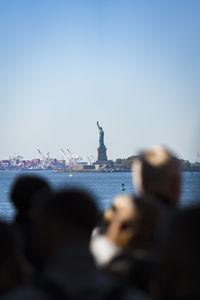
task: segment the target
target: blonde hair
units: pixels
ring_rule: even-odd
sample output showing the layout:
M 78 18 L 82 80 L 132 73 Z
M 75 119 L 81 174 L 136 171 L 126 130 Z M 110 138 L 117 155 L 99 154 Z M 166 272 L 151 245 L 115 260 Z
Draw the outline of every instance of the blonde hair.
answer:
M 178 171 L 178 174 L 180 170 L 179 166 L 179 162 L 176 156 L 166 148 L 162 146 L 156 146 L 151 149 L 147 151 L 141 153 L 135 160 L 132 169 L 134 173 L 134 181 L 139 190 L 142 190 L 146 192 L 153 192 L 164 184 L 167 180 L 172 179 L 176 176 Z

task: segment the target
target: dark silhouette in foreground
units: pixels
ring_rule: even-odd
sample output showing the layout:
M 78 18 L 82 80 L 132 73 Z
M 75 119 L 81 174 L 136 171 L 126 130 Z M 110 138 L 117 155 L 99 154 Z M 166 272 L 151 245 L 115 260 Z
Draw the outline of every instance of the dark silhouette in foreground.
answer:
M 151 268 L 153 261 L 153 256 L 151 252 L 152 245 L 157 224 L 157 209 L 155 203 L 148 198 L 140 197 L 135 197 L 123 194 L 123 195 L 116 197 L 111 208 L 105 212 L 104 217 L 109 225 L 104 233 L 94 235 L 91 244 L 91 248 L 94 254 L 98 267 L 123 282 L 136 287 L 141 290 L 148 292 L 148 288 Z
M 158 146 L 140 154 L 134 162 L 134 179 L 139 192 L 139 196 L 135 197 L 124 194 L 115 199 L 111 208 L 104 215 L 104 233 L 100 228 L 99 233 L 93 236 L 91 248 L 96 258 L 96 261 L 99 267 L 104 269 L 115 276 L 149 293 L 154 269 L 159 259 L 159 248 L 156 244 L 158 239 L 160 243 L 161 236 L 170 223 L 171 218 L 176 214 L 176 207 L 179 200 L 181 188 L 181 177 L 179 163 L 178 159 L 169 151 L 165 147 Z
M 142 299 L 146 299 L 141 293 L 127 289 L 122 288 L 118 283 L 98 271 L 95 266 L 94 260 L 89 250 L 89 243 L 92 231 L 97 224 L 98 212 L 94 203 L 92 196 L 86 192 L 78 189 L 69 189 L 52 194 L 44 204 L 37 221 L 36 227 L 37 239 L 37 246 L 43 261 L 43 269 L 37 279 L 32 285 L 19 289 L 11 294 L 9 294 L 4 299 L 100 299 L 129 299 L 130 295 L 135 295 L 137 300 L 139 294 Z
M 200 299 L 199 271 L 200 269 L 200 217 L 200 206 L 195 206 L 190 208 L 184 209 L 174 218 L 167 232 L 162 232 L 165 236 L 165 243 L 162 247 L 162 255 L 157 274 L 157 280 L 158 298 L 164 300 L 176 300 L 174 299 L 185 300 Z
M 23 238 L 26 255 L 29 260 L 35 268 L 40 268 L 40 263 L 37 256 L 36 252 L 34 248 L 35 230 L 34 222 L 38 215 L 42 204 L 46 197 L 51 193 L 51 189 L 48 183 L 43 179 L 39 177 L 31 175 L 25 175 L 19 177 L 14 183 L 12 187 L 11 194 L 11 200 L 16 208 L 16 216 L 13 224 L 20 232 Z
M 1 243 L 0 250 L 0 296 L 9 291 L 15 288 L 28 282 L 32 279 L 32 270 L 24 255 L 23 250 L 22 242 L 19 234 L 15 231 L 13 227 L 2 221 L 0 221 L 0 239 Z
M 143 152 L 134 162 L 134 179 L 139 192 L 137 196 L 122 194 L 115 198 L 111 208 L 101 213 L 102 219 L 94 203 L 93 196 L 86 191 L 76 188 L 67 189 L 54 192 L 44 180 L 33 176 L 23 176 L 16 181 L 11 192 L 13 202 L 18 211 L 13 226 L 0 222 L 0 238 L 2 243 L 0 249 L 0 294 L 4 300 L 24 300 L 77 299 L 93 300 L 124 299 L 143 300 L 148 299 L 148 295 L 157 300 L 184 300 L 200 299 L 200 290 L 199 279 L 200 261 L 199 257 L 200 249 L 200 207 L 196 206 L 185 209 L 178 208 L 181 189 L 181 177 L 178 159 L 171 152 L 162 147 L 156 147 L 148 151 Z M 17 227 L 22 234 L 28 259 L 34 266 L 36 271 L 33 279 L 31 270 L 23 254 L 23 249 L 20 238 L 16 232 Z

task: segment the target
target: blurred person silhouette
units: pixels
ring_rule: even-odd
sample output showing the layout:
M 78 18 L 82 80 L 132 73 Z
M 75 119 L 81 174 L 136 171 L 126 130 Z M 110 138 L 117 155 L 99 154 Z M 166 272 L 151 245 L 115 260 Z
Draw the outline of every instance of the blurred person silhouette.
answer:
M 98 212 L 92 196 L 85 191 L 77 189 L 69 189 L 53 193 L 44 204 L 37 226 L 37 245 L 44 262 L 44 267 L 38 280 L 32 285 L 19 289 L 12 293 L 7 295 L 6 299 L 100 299 L 127 299 L 134 294 L 121 288 L 117 283 L 98 271 L 95 266 L 93 257 L 89 250 L 89 243 L 92 231 L 97 223 Z M 147 299 L 139 292 L 134 290 L 135 299 Z
M 162 254 L 162 240 L 164 244 L 164 232 L 167 231 L 172 219 L 175 217 L 178 212 L 178 205 L 181 193 L 181 171 L 178 158 L 170 151 L 166 148 L 162 146 L 156 146 L 151 149 L 141 153 L 134 161 L 132 169 L 133 171 L 133 180 L 139 195 L 154 202 L 156 209 L 155 218 L 151 218 L 154 225 L 154 231 L 152 243 L 152 248 L 149 253 L 152 258 L 151 273 L 152 282 L 153 280 L 154 268 L 155 270 Z M 151 284 L 149 281 L 149 287 Z
M 200 299 L 200 286 L 199 281 L 200 259 L 200 207 L 199 205 L 190 208 L 182 209 L 179 213 L 173 220 L 167 232 L 162 232 L 165 236 L 165 242 L 162 246 L 162 255 L 157 274 L 157 298 L 164 300 L 187 300 Z
M 104 213 L 104 217 L 109 223 L 107 230 L 104 235 L 98 236 L 99 235 L 94 236 L 91 242 L 91 249 L 96 260 L 97 265 L 117 278 L 138 288 L 146 291 L 148 290 L 149 270 L 151 266 L 152 260 L 151 254 L 148 252 L 151 248 L 155 230 L 157 218 L 157 210 L 154 201 L 148 198 L 134 197 L 130 195 L 118 195 L 115 199 L 111 208 Z
M 28 282 L 32 279 L 32 270 L 24 255 L 22 242 L 19 233 L 10 225 L 0 220 L 0 238 L 1 242 L 0 253 L 0 296 L 1 296 L 11 290 Z
M 135 185 L 140 195 L 146 195 L 146 194 L 155 196 L 157 202 L 166 206 L 176 206 L 179 202 L 181 191 L 181 172 L 180 168 L 179 161 L 167 148 L 160 146 L 156 146 L 151 149 L 141 153 L 134 161 L 132 171 L 133 169 L 134 181 Z
M 25 250 L 27 257 L 34 267 L 39 268 L 39 262 L 33 245 L 34 237 L 34 220 L 39 213 L 40 207 L 47 196 L 51 193 L 51 189 L 48 183 L 43 179 L 39 177 L 31 175 L 24 175 L 17 178 L 12 187 L 10 197 L 11 201 L 14 205 L 16 209 L 16 216 L 14 220 L 13 225 L 18 228 L 21 233 L 24 243 Z
M 154 201 L 156 205 L 158 210 L 157 219 L 157 225 L 155 231 L 155 236 L 156 236 L 154 245 L 157 251 L 160 252 L 156 245 L 156 239 L 161 241 L 163 232 L 169 225 L 170 221 L 174 214 L 176 214 L 178 210 L 178 204 L 180 199 L 181 191 L 181 171 L 179 161 L 177 157 L 166 148 L 161 146 L 156 146 L 151 149 L 141 153 L 135 160 L 133 163 L 133 178 L 134 182 L 139 194 L 140 195 L 145 197 L 148 196 Z M 156 255 L 158 258 L 158 253 Z

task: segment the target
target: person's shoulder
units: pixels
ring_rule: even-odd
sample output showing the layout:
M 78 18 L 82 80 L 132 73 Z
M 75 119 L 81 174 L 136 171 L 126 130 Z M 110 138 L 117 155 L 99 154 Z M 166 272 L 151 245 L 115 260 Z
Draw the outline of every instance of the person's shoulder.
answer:
M 34 299 L 41 300 L 49 300 L 49 298 L 45 295 L 46 294 L 33 285 L 29 285 L 25 286 L 19 287 L 5 294 L 1 298 L 1 300 L 36 300 Z

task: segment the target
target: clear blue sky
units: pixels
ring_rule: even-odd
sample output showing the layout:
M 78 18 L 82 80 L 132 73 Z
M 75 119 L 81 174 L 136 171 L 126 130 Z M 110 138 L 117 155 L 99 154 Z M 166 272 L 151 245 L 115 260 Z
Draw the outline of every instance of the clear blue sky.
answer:
M 164 1 L 142 0 L 123 1 L 111 0 L 99 1 L 36 0 L 32 1 L 8 0 L 0 0 L 0 127 L 0 159 L 17 152 L 27 158 L 38 157 L 36 149 L 40 148 L 42 152 L 50 152 L 52 157 L 61 157 L 60 148 L 68 149 L 85 157 L 89 155 L 95 156 L 98 143 L 96 120 L 99 121 L 105 132 L 105 141 L 108 151 L 108 158 L 128 157 L 143 149 L 155 144 L 164 144 L 175 150 L 180 157 L 194 161 L 200 148 L 199 138 L 200 120 L 200 1 L 168 0 Z

